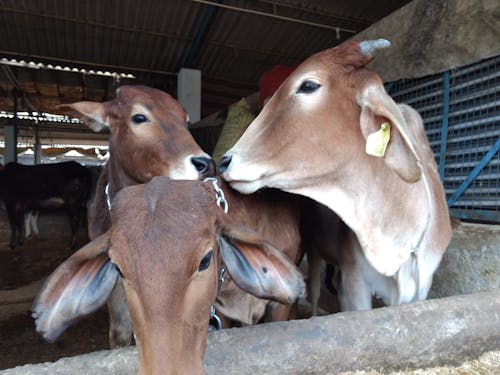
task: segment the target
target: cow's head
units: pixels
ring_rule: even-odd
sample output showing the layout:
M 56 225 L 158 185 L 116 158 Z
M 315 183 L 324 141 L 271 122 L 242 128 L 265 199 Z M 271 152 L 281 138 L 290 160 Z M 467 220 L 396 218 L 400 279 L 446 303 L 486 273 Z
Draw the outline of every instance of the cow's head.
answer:
M 60 110 L 76 114 L 87 126 L 97 132 L 105 128 L 109 129 L 111 133 L 109 143 L 113 162 L 122 168 L 125 175 L 136 183 L 143 183 L 148 181 L 154 176 L 165 176 L 176 179 L 202 179 L 214 173 L 214 164 L 211 158 L 200 149 L 187 129 L 188 116 L 181 104 L 169 95 L 159 90 L 143 86 L 122 86 L 117 90 L 115 99 L 103 103 L 86 101 L 61 105 Z
M 413 182 L 420 178 L 421 170 L 409 135 L 404 117 L 396 104 L 385 91 L 381 79 L 364 66 L 373 58 L 374 49 L 389 46 L 385 40 L 362 42 L 348 41 L 335 48 L 315 54 L 300 64 L 275 93 L 256 119 L 251 123 L 241 138 L 221 159 L 220 168 L 222 175 L 236 189 L 245 193 L 251 193 L 262 187 L 274 187 L 293 192 L 307 186 L 321 186 L 326 179 L 333 181 L 342 177 L 363 165 L 384 164 L 406 181 Z M 365 152 L 365 145 L 369 135 L 378 131 L 384 123 L 390 124 L 390 141 L 383 157 L 368 156 Z
M 175 181 L 156 176 L 150 183 L 125 188 L 115 198 L 112 212 L 113 228 L 108 232 L 81 249 L 66 261 L 51 275 L 39 294 L 33 308 L 37 329 L 47 339 L 53 341 L 75 320 L 94 311 L 104 303 L 119 278 L 123 278 L 140 353 L 141 365 L 140 373 L 151 374 L 184 373 L 194 374 L 203 372 L 203 360 L 211 306 L 215 300 L 218 288 L 218 275 L 222 263 L 239 287 L 257 297 L 275 300 L 282 303 L 291 303 L 304 293 L 304 284 L 300 272 L 281 252 L 246 229 L 233 226 L 221 208 L 217 206 L 214 189 L 210 183 L 187 181 Z

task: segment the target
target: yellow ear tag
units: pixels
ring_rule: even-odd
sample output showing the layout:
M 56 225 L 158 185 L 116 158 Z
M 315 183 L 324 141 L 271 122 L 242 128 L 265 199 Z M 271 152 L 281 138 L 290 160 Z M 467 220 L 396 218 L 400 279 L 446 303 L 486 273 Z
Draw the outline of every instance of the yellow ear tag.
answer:
M 390 133 L 391 127 L 389 123 L 386 122 L 382 124 L 380 128 L 377 132 L 369 134 L 366 140 L 365 152 L 370 155 L 378 157 L 384 157 L 386 150 L 388 144 L 390 140 Z

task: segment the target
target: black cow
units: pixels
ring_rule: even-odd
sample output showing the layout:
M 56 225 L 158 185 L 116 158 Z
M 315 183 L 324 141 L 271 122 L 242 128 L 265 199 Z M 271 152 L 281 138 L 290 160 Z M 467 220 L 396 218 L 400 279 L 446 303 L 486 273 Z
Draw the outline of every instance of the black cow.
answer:
M 6 164 L 3 170 L 0 170 L 0 198 L 4 200 L 11 230 L 10 247 L 14 248 L 18 245 L 22 245 L 24 241 L 24 213 L 30 210 L 44 210 L 63 209 L 68 213 L 71 229 L 71 240 L 70 245 L 73 249 L 76 244 L 76 233 L 80 219 L 81 211 L 85 206 L 90 187 L 90 173 L 87 168 L 76 162 L 71 161 L 59 163 L 36 165 L 32 166 L 24 165 L 13 162 Z

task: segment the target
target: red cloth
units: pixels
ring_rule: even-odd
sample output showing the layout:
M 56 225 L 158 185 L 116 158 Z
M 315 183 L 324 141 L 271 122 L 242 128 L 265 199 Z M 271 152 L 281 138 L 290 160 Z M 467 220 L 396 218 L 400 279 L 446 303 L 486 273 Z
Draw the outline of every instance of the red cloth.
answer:
M 259 98 L 259 106 L 261 110 L 264 105 L 265 100 L 273 95 L 274 93 L 280 86 L 296 68 L 296 66 L 292 67 L 284 65 L 275 65 L 271 70 L 266 72 L 261 76 L 259 84 L 260 89 Z

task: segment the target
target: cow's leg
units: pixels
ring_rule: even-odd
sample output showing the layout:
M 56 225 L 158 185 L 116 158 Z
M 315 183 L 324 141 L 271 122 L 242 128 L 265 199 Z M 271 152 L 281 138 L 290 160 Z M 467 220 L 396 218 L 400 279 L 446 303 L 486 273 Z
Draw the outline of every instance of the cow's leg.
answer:
M 40 211 L 32 211 L 31 219 L 30 224 L 30 228 L 34 236 L 34 237 L 39 238 L 38 217 L 39 218 Z
M 22 211 L 18 211 L 16 216 L 17 228 L 17 242 L 19 245 L 23 245 L 26 237 L 25 236 L 24 216 L 24 212 Z
M 70 247 L 71 249 L 75 249 L 76 245 L 76 237 L 78 229 L 80 219 L 79 204 L 73 203 L 69 203 L 70 206 L 68 210 L 68 214 L 71 230 Z
M 10 230 L 10 240 L 9 245 L 11 249 L 14 249 L 18 244 L 17 238 L 19 230 L 16 221 L 15 217 L 11 217 L 13 218 L 9 218 Z
M 354 233 L 346 227 L 339 233 L 339 242 L 340 260 L 339 264 L 340 272 L 340 282 L 337 288 L 338 295 L 341 311 L 366 310 L 372 309 L 372 295 L 370 287 L 366 280 L 364 272 L 368 263 L 365 258 L 360 245 Z
M 9 245 L 12 248 L 10 249 L 14 249 L 18 244 L 17 236 L 18 228 L 15 218 L 14 213 L 13 215 L 9 215 L 9 221 L 11 232 L 10 240 Z
M 275 302 L 270 302 L 269 307 L 266 312 L 266 317 L 265 321 L 269 322 L 286 321 L 293 318 L 296 314 L 296 303 L 290 305 L 286 305 Z
M 418 254 L 412 254 L 408 260 L 401 266 L 397 273 L 395 278 L 394 295 L 393 300 L 396 300 L 391 304 L 400 304 L 409 303 L 420 300 L 425 300 L 432 284 L 433 274 L 440 262 L 440 257 L 435 257 L 433 252 L 422 252 Z
M 222 329 L 233 328 L 234 325 L 233 320 L 220 313 L 216 313 L 219 318 L 221 322 Z
M 372 309 L 372 299 L 371 292 L 362 275 L 354 270 L 341 270 L 341 282 L 338 289 L 338 297 L 341 311 L 345 311 L 368 310 Z
M 318 308 L 319 300 L 321 292 L 321 273 L 325 266 L 325 261 L 321 257 L 318 251 L 316 246 L 312 246 L 308 251 L 307 255 L 308 263 L 308 290 L 310 297 L 312 312 L 312 316 L 318 316 Z
M 439 251 L 432 249 L 424 249 L 417 255 L 418 265 L 418 283 L 418 291 L 417 300 L 425 300 L 431 288 L 433 280 L 433 276 L 441 261 L 441 254 Z
M 25 231 L 25 235 L 27 239 L 30 238 L 31 234 L 31 223 L 32 215 L 33 211 L 28 211 L 28 212 L 24 214 L 24 221 Z
M 9 245 L 13 250 L 17 245 L 21 245 L 23 242 L 22 234 L 24 214 L 17 208 L 15 203 L 6 202 L 5 204 L 10 226 L 11 233 Z
M 108 307 L 110 328 L 109 329 L 109 339 L 110 347 L 113 348 L 125 347 L 131 345 L 133 341 L 132 341 L 134 332 L 129 310 L 123 285 L 121 281 L 116 283 L 116 285 L 111 294 L 107 302 Z

